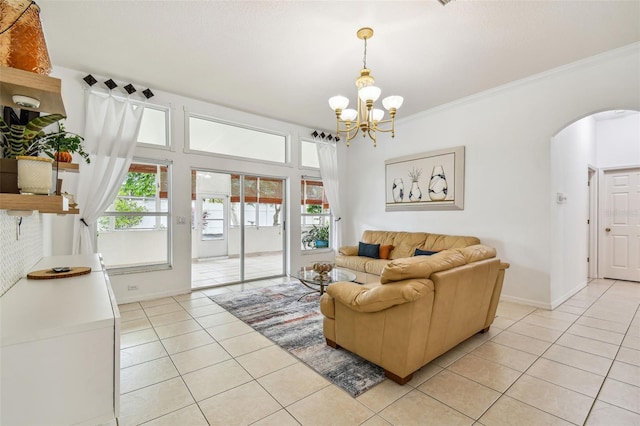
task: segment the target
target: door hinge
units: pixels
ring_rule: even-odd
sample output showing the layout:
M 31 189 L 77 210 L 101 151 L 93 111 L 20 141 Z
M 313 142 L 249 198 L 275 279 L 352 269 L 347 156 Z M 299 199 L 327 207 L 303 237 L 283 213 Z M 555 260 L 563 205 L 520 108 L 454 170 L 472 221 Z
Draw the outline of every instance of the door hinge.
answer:
M 590 220 L 588 218 L 587 220 L 587 224 L 590 224 Z
M 590 258 L 588 256 L 587 261 L 588 264 L 590 262 Z

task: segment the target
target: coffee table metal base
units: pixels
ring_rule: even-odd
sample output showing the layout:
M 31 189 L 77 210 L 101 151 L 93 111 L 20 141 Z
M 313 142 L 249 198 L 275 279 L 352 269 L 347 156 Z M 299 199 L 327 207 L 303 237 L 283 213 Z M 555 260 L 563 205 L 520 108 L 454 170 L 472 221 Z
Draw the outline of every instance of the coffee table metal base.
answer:
M 335 268 L 327 274 L 325 279 L 320 279 L 319 275 L 313 272 L 311 267 L 301 268 L 294 276 L 306 287 L 321 295 L 322 296 L 326 291 L 326 289 L 331 283 L 341 281 L 355 281 L 356 276 L 351 272 Z M 299 300 L 312 293 L 310 292 L 301 296 Z

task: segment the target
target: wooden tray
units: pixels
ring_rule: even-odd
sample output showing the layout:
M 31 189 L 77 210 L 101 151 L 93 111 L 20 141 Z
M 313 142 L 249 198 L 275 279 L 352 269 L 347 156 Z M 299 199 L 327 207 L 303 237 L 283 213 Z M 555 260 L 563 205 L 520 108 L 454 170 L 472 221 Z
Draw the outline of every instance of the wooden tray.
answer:
M 27 274 L 27 279 L 53 279 L 66 278 L 78 276 L 90 273 L 92 268 L 88 267 L 70 267 L 70 271 L 66 272 L 55 272 L 51 269 L 47 269 L 35 271 L 33 271 Z

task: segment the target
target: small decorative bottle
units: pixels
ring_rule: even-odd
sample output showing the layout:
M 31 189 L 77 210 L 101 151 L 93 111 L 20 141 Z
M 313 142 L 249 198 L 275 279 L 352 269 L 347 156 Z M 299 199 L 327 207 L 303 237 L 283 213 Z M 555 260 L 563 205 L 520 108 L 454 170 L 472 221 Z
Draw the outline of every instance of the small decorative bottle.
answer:
M 413 169 L 409 172 L 409 176 L 412 181 L 410 190 L 409 195 L 409 200 L 413 202 L 421 201 L 422 197 L 422 192 L 419 186 L 418 182 L 419 178 L 422 173 L 422 169 L 411 168 Z
M 392 191 L 393 201 L 397 203 L 403 202 L 404 194 L 404 186 L 402 178 L 397 178 L 393 180 L 392 189 Z
M 430 180 L 429 185 L 429 198 L 433 201 L 440 201 L 445 200 L 448 192 L 448 185 L 442 165 L 436 165 L 433 169 Z

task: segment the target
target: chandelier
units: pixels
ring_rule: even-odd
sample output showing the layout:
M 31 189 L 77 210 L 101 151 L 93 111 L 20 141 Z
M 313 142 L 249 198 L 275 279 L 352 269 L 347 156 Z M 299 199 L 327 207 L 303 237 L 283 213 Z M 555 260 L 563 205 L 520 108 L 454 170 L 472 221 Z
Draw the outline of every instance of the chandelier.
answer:
M 391 132 L 391 136 L 394 137 L 394 121 L 396 112 L 403 102 L 403 96 L 388 96 L 382 100 L 383 107 L 389 111 L 390 118 L 384 119 L 384 109 L 374 108 L 374 104 L 380 96 L 382 90 L 374 85 L 375 80 L 366 65 L 367 40 L 373 36 L 373 29 L 366 27 L 357 30 L 357 37 L 364 41 L 364 47 L 363 68 L 360 72 L 360 76 L 356 79 L 356 86 L 358 90 L 357 101 L 357 110 L 348 108 L 349 98 L 340 95 L 329 98 L 329 105 L 335 111 L 337 119 L 337 135 L 343 134 L 347 141 L 347 147 L 356 135 L 361 131 L 363 137 L 369 136 L 376 147 L 376 132 Z

